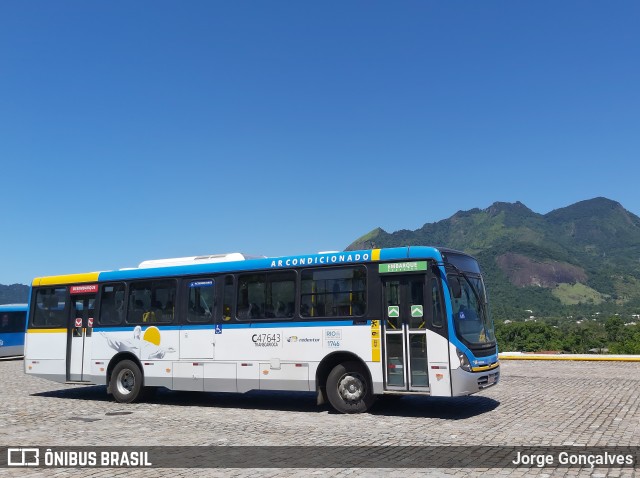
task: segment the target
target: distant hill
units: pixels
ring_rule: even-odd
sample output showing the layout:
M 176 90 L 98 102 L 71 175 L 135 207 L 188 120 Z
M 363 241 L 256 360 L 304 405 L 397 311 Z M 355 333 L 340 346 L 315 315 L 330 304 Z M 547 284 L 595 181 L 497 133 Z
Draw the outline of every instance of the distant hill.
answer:
M 4 304 L 27 303 L 29 295 L 29 286 L 20 284 L 4 285 L 0 284 L 0 304 Z
M 562 317 L 568 315 L 640 313 L 640 218 L 631 213 L 618 203 L 601 196 L 568 206 L 543 215 L 534 212 L 520 202 L 512 203 L 497 202 L 486 208 L 458 212 L 448 219 L 428 224 L 414 231 L 404 230 L 388 233 L 381 228 L 377 228 L 353 242 L 346 250 L 379 247 L 392 247 L 410 245 L 441 245 L 473 254 L 480 262 L 484 270 L 492 304 L 493 315 L 497 318 L 522 318 L 529 315 Z

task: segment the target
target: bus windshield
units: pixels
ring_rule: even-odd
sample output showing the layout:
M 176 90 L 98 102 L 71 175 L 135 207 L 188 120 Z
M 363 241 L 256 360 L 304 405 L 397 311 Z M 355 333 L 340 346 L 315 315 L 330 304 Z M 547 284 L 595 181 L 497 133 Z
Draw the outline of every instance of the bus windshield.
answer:
M 495 334 L 493 322 L 489 313 L 484 285 L 481 276 L 459 273 L 449 273 L 449 282 L 454 281 L 460 283 L 460 297 L 455 297 L 452 292 L 452 302 L 455 328 L 460 338 L 469 345 L 486 345 L 495 342 Z

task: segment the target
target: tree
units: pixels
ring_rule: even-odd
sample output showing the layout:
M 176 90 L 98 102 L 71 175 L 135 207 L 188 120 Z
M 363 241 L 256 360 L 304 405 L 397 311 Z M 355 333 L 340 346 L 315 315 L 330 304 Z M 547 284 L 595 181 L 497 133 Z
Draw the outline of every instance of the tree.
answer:
M 621 337 L 621 333 L 624 326 L 623 321 L 618 317 L 609 317 L 605 323 L 605 327 L 607 338 L 609 342 L 618 342 Z

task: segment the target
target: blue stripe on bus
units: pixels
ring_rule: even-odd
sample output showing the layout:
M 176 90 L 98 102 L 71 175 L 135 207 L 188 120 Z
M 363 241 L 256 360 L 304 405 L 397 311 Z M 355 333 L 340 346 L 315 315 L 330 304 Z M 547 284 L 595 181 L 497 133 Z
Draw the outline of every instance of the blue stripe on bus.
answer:
M 286 328 L 309 327 L 334 327 L 357 326 L 370 326 L 372 322 L 363 320 L 361 324 L 355 324 L 351 321 L 325 321 L 303 322 L 276 322 L 233 323 L 211 324 L 198 324 L 200 325 L 186 324 L 182 325 L 154 323 L 134 324 L 128 326 L 108 327 L 96 327 L 92 330 L 96 332 L 119 331 L 132 331 L 137 325 L 143 328 L 147 328 L 154 326 L 162 330 L 184 330 L 213 329 L 216 325 L 220 325 L 224 329 L 266 328 Z
M 0 333 L 0 352 L 2 349 L 2 347 L 13 346 L 20 345 L 20 346 L 24 345 L 25 339 L 25 332 L 16 332 L 14 333 Z
M 25 304 L 3 304 L 5 305 L 0 305 L 0 312 L 20 312 L 27 311 L 29 305 Z
M 239 323 L 230 324 L 222 323 L 223 328 L 277 328 L 284 327 L 288 328 L 305 327 L 338 327 L 366 325 L 370 325 L 370 321 L 362 320 L 362 323 L 354 324 L 354 319 L 350 320 L 330 321 L 289 322 L 266 322 L 262 323 L 258 322 L 254 322 L 249 324 L 237 324 Z

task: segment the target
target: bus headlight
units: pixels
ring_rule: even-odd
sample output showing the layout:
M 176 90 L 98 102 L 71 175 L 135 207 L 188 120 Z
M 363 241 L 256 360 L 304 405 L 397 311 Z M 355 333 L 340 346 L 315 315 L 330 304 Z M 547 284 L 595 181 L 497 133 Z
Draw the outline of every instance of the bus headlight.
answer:
M 456 349 L 456 350 L 458 357 L 460 361 L 460 368 L 468 372 L 471 372 L 471 366 L 469 361 L 466 355 L 461 351 L 457 348 Z

